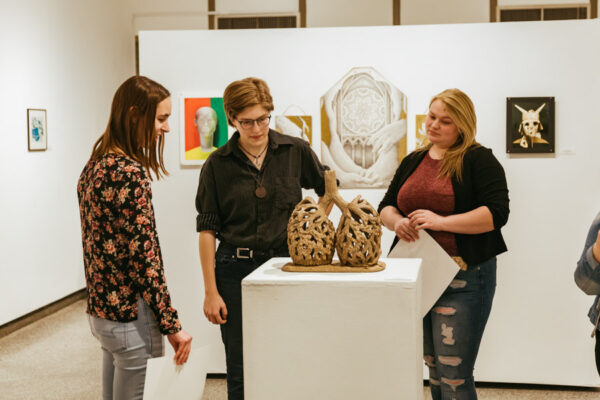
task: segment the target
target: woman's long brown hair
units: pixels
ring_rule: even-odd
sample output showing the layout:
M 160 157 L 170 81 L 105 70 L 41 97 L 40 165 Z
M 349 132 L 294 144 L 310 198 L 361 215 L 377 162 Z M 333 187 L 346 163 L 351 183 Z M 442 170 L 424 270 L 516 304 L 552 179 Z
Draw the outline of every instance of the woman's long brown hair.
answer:
M 169 91 L 158 83 L 144 76 L 133 76 L 125 81 L 117 90 L 113 99 L 109 121 L 106 130 L 94 144 L 91 156 L 91 160 L 96 160 L 111 151 L 121 152 L 139 162 L 148 171 L 152 170 L 159 180 L 164 175 L 168 175 L 163 161 L 164 139 L 163 135 L 159 135 L 158 140 L 154 128 L 157 105 L 170 96 Z

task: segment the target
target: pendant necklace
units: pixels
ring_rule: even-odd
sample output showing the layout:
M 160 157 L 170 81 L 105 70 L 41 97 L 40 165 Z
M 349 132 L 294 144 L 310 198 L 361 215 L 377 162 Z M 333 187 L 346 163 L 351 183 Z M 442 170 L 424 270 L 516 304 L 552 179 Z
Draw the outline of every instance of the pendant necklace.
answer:
M 255 196 L 260 199 L 264 199 L 267 195 L 267 191 L 265 187 L 262 184 L 262 183 L 264 179 L 264 170 L 259 183 L 259 181 L 257 175 L 262 172 L 260 170 L 256 176 L 255 175 L 248 164 L 247 166 L 250 174 L 252 176 L 256 183 Z
M 262 184 L 264 177 L 264 172 L 259 183 L 258 177 L 254 175 L 252 171 L 248 165 L 248 170 L 255 181 L 257 186 L 255 190 L 255 196 L 260 199 L 267 197 L 267 192 L 266 188 Z M 258 164 L 258 160 L 266 150 L 268 146 L 268 143 L 258 155 L 254 155 L 247 150 L 238 142 L 238 144 L 245 154 L 250 156 L 254 158 L 253 164 L 259 169 L 259 171 L 257 175 L 261 173 L 260 168 L 262 164 Z
M 262 186 L 262 182 L 261 182 L 255 191 L 255 196 L 260 199 L 266 198 L 267 192 L 264 186 Z
M 258 160 L 266 150 L 268 146 L 268 142 L 265 146 L 260 152 L 258 155 L 255 155 L 251 153 L 238 142 L 238 144 L 245 154 L 253 158 L 254 158 L 253 164 L 258 168 L 256 169 L 260 168 L 261 164 L 259 164 Z

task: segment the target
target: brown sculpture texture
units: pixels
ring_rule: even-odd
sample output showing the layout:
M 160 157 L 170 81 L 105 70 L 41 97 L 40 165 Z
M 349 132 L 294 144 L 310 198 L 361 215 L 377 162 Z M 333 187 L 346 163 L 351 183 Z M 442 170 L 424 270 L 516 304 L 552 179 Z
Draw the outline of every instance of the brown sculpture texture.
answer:
M 323 207 L 323 203 L 317 204 L 312 198 L 308 197 L 299 203 L 295 208 L 288 223 L 288 246 L 291 257 L 295 265 L 322 265 L 331 263 L 334 253 L 334 236 L 335 232 L 333 223 L 329 220 Z
M 291 257 L 295 265 L 308 266 L 326 265 L 331 263 L 335 250 L 337 250 L 341 265 L 355 267 L 363 267 L 377 265 L 381 252 L 381 238 L 382 234 L 381 221 L 377 212 L 367 201 L 359 196 L 349 203 L 345 202 L 338 192 L 334 170 L 325 172 L 326 193 L 318 204 L 309 196 L 303 200 L 296 206 L 288 223 L 288 246 Z M 327 210 L 333 201 L 343 214 L 338 227 L 335 233 L 333 223 L 327 218 Z
M 341 207 L 342 211 L 342 216 L 335 235 L 335 246 L 340 260 L 343 265 L 354 266 L 368 266 L 377 264 L 381 253 L 381 241 L 382 231 L 380 218 L 376 210 L 364 199 L 358 196 L 351 202 L 345 204 L 345 208 Z

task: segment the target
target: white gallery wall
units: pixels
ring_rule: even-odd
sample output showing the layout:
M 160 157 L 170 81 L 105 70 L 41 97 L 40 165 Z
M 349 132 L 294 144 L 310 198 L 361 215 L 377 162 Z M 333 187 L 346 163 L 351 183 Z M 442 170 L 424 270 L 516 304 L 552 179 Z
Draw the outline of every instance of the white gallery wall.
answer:
M 106 126 L 113 93 L 119 83 L 134 73 L 134 44 L 129 7 L 118 0 L 101 1 L 81 0 L 30 0 L 26 1 L 2 0 L 0 4 L 0 106 L 3 122 L 0 137 L 0 280 L 2 287 L 0 298 L 0 325 L 81 289 L 85 286 L 82 264 L 81 236 L 76 191 L 77 178 L 90 154 L 92 144 Z M 27 108 L 47 109 L 48 149 L 44 152 L 27 152 Z
M 393 24 L 393 0 L 306 0 L 306 27 L 378 26 Z M 133 24 L 136 32 L 143 30 L 169 30 L 208 29 L 208 0 L 174 0 L 167 2 L 159 0 L 130 0 L 133 8 Z M 490 22 L 490 2 L 486 0 L 400 0 L 401 25 L 476 23 Z M 216 13 L 242 14 L 247 13 L 294 13 L 299 11 L 299 0 L 215 0 Z M 497 0 L 498 7 L 521 7 L 541 5 L 586 4 L 586 0 Z M 597 6 L 600 0 L 592 0 Z
M 434 24 L 473 23 L 490 21 L 490 0 L 401 0 L 401 25 Z M 520 7 L 525 8 L 531 6 L 539 6 L 566 5 L 570 6 L 582 4 L 587 4 L 588 0 L 497 0 L 497 7 Z M 592 3 L 598 4 L 598 0 L 592 0 Z
M 541 5 L 564 5 L 585 4 L 589 1 L 585 0 L 497 0 L 498 6 L 515 6 L 522 7 L 520 6 Z M 591 1 L 597 1 L 593 0 Z
M 360 0 L 306 0 L 306 27 L 364 26 L 383 25 L 393 25 L 393 0 L 372 0 L 368 2 Z M 135 32 L 146 30 L 169 30 L 208 29 L 208 0 L 177 0 L 166 2 L 158 0 L 130 0 L 132 4 L 132 18 Z M 299 0 L 215 0 L 215 13 L 226 15 L 273 13 L 291 14 L 299 13 Z
M 313 116 L 314 148 L 320 155 L 320 125 L 319 98 L 354 66 L 373 66 L 408 97 L 408 131 L 411 136 L 415 130 L 414 116 L 424 112 L 431 96 L 448 87 L 459 87 L 472 97 L 478 113 L 478 139 L 492 150 L 506 170 L 511 200 L 511 216 L 503 232 L 510 252 L 499 256 L 497 294 L 476 367 L 476 379 L 483 381 L 600 386 L 593 362 L 593 340 L 588 336 L 592 329 L 586 315 L 592 299 L 580 292 L 573 282 L 573 274 L 590 222 L 598 211 L 600 156 L 600 136 L 595 125 L 588 120 L 600 111 L 600 56 L 589 39 L 600 36 L 600 22 L 596 20 L 531 23 L 476 24 L 398 27 L 328 28 L 295 30 L 140 32 L 140 71 L 166 85 L 174 95 L 173 115 L 165 149 L 166 165 L 172 175 L 152 186 L 169 287 L 186 329 L 193 333 L 195 345 L 210 344 L 213 351 L 210 372 L 224 372 L 223 351 L 217 327 L 209 324 L 203 316 L 203 286 L 197 246 L 194 201 L 200 168 L 179 165 L 179 137 L 183 128 L 179 122 L 179 98 L 181 94 L 203 97 L 220 96 L 228 82 L 249 76 L 263 77 L 269 83 L 275 102 L 274 116 L 294 103 Z M 556 155 L 506 155 L 505 150 L 506 97 L 551 96 L 556 97 Z M 383 196 L 384 190 L 361 190 L 362 194 L 375 206 Z M 386 230 L 382 246 L 387 250 L 393 235 Z M 350 201 L 359 191 L 342 191 L 342 195 Z M 535 41 L 535 51 L 521 43 Z M 413 136 L 409 137 L 409 149 L 415 145 Z
M 208 0 L 171 0 L 167 2 L 160 0 L 129 0 L 131 4 L 131 15 L 134 32 L 145 30 L 174 30 L 197 29 L 208 29 Z
M 433 0 L 401 0 L 401 25 L 438 24 L 472 23 L 485 22 L 489 22 L 489 15 L 490 5 L 488 0 L 453 0 L 449 1 Z
M 306 0 L 306 13 L 307 27 L 331 27 L 354 26 L 368 26 L 389 25 L 393 24 L 393 0 L 371 0 L 367 1 L 359 0 Z

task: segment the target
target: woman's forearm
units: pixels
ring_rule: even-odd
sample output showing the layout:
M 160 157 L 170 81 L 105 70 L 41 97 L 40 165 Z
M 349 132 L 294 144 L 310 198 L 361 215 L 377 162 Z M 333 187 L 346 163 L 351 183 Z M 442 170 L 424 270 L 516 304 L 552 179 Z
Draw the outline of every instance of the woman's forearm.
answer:
M 396 222 L 400 219 L 404 218 L 396 208 L 392 206 L 386 206 L 381 210 L 380 214 L 380 218 L 384 226 L 389 230 L 394 231 Z
M 480 207 L 465 213 L 450 215 L 443 218 L 442 229 L 439 230 L 455 233 L 464 234 L 479 234 L 489 232 L 494 230 L 493 218 L 491 213 L 487 206 L 480 206 Z
M 200 258 L 203 275 L 205 294 L 214 294 L 218 293 L 215 276 L 215 270 L 214 272 L 215 264 L 216 242 L 216 235 L 214 231 L 202 231 L 199 235 L 199 248 Z

